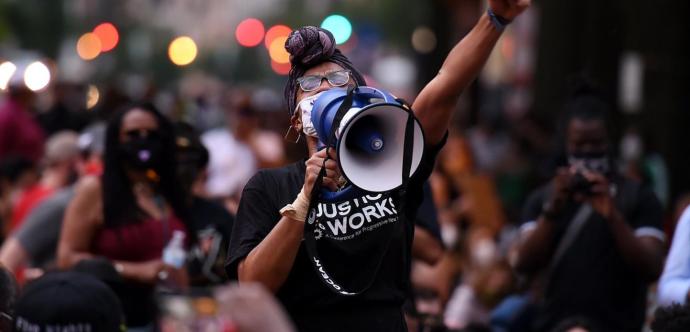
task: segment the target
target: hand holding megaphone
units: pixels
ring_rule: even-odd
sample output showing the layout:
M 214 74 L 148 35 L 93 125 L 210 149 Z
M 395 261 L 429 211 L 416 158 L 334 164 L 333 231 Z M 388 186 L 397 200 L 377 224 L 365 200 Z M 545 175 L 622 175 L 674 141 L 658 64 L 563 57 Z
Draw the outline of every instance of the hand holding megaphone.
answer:
M 323 182 L 331 191 L 322 193 L 322 198 L 328 201 L 332 201 L 352 196 L 359 190 L 370 192 L 384 192 L 400 187 L 403 183 L 403 158 L 406 150 L 405 142 L 408 120 L 412 118 L 408 134 L 412 141 L 407 148 L 411 156 L 409 172 L 410 177 L 420 164 L 423 152 L 424 140 L 421 126 L 412 113 L 402 102 L 383 90 L 365 86 L 348 89 L 334 88 L 326 91 L 316 98 L 310 111 L 310 118 L 318 138 L 318 147 L 324 150 L 329 145 L 329 157 L 336 162 L 327 164 L 333 166 L 326 175 L 329 179 Z M 326 152 L 320 152 L 320 162 L 315 162 L 311 173 L 317 175 L 326 156 Z M 337 185 L 341 174 L 348 184 L 342 188 Z
M 307 199 L 311 199 L 310 194 L 310 189 L 313 187 L 316 180 L 327 156 L 327 152 L 329 153 L 328 158 L 325 162 L 325 166 L 326 174 L 323 179 L 322 185 L 332 191 L 337 191 L 339 187 L 339 181 L 341 178 L 341 174 L 339 166 L 338 167 L 337 157 L 334 149 L 328 149 L 324 148 L 312 155 L 306 162 L 306 170 L 304 188 L 306 188 L 305 193 Z

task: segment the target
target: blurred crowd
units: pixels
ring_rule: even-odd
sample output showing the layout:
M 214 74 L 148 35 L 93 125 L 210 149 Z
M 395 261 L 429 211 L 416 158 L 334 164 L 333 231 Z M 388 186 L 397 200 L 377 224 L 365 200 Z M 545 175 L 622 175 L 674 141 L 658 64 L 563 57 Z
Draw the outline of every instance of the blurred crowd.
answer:
M 91 301 L 111 302 L 113 310 L 76 317 L 76 321 L 98 321 L 107 331 L 114 311 L 126 318 L 112 324 L 135 332 L 159 326 L 164 330 L 200 329 L 200 320 L 209 331 L 290 331 L 289 319 L 275 306 L 276 325 L 271 327 L 251 310 L 271 297 L 259 290 L 242 300 L 215 290 L 231 284 L 223 269 L 234 217 L 243 186 L 258 169 L 285 165 L 306 156 L 302 143 L 282 137 L 289 123 L 278 97 L 261 89 L 230 87 L 209 80 L 196 85 L 195 91 L 175 94 L 150 91 L 136 101 L 112 87 L 92 110 L 86 108 L 86 87 L 62 82 L 51 87 L 49 104 L 37 111 L 37 95 L 24 88 L 11 86 L 0 98 L 0 265 L 10 273 L 0 278 L 1 322 L 30 331 L 32 322 L 53 319 L 36 314 L 42 305 L 64 308 L 63 319 L 70 319 L 70 306 Z M 665 159 L 653 150 L 652 142 L 632 123 L 618 131 L 611 130 L 610 110 L 594 91 L 575 89 L 560 111 L 558 123 L 541 125 L 528 115 L 513 116 L 499 103 L 483 105 L 474 116 L 459 110 L 432 176 L 426 199 L 432 211 L 423 209 L 419 218 L 430 219 L 428 244 L 416 245 L 411 277 L 414 287 L 407 310 L 409 331 L 637 331 L 650 324 L 655 331 L 674 331 L 672 320 L 687 321 L 690 284 L 690 217 L 688 196 L 671 197 Z M 70 293 L 70 287 L 93 290 L 93 297 Z M 46 297 L 39 289 L 52 287 L 61 295 Z M 163 228 L 152 226 L 150 219 L 163 220 Z M 208 318 L 230 312 L 224 320 Z

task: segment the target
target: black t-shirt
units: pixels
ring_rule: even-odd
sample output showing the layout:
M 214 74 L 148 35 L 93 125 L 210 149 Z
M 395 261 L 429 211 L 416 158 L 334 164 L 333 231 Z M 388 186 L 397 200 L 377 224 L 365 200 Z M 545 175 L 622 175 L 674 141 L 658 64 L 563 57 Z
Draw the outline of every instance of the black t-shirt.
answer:
M 400 205 L 398 191 L 382 193 L 362 193 L 351 199 L 337 202 L 323 202 L 319 204 L 317 217 L 323 227 L 316 231 L 318 253 L 327 272 L 335 281 L 350 291 L 360 291 L 373 278 L 373 285 L 362 294 L 348 297 L 337 295 L 327 288 L 315 271 L 309 259 L 303 241 L 300 247 L 292 269 L 283 285 L 276 294 L 292 318 L 299 331 L 406 331 L 401 306 L 408 292 L 412 242 L 414 229 L 414 216 L 423 197 L 423 184 L 432 171 L 437 154 L 445 140 L 436 146 L 425 149 L 420 166 L 409 182 L 406 201 L 405 223 L 399 222 L 397 207 Z M 305 164 L 301 161 L 282 168 L 259 171 L 248 183 L 243 192 L 231 238 L 226 271 L 231 279 L 237 279 L 237 263 L 264 239 L 281 218 L 279 211 L 285 205 L 293 202 L 304 184 Z M 391 236 L 390 245 L 385 249 L 386 240 Z M 376 274 L 376 267 L 380 260 L 381 264 Z
M 440 245 L 443 245 L 442 240 L 440 226 L 438 222 L 438 215 L 436 207 L 433 200 L 432 189 L 429 181 L 425 181 L 423 188 L 423 199 L 416 213 L 415 224 L 428 232 L 438 241 Z
M 198 287 L 205 287 L 224 283 L 227 279 L 224 269 L 224 262 L 234 219 L 232 215 L 219 203 L 194 196 L 189 210 L 191 222 L 198 240 L 192 247 L 189 253 L 188 270 L 191 286 Z
M 565 318 L 576 316 L 583 316 L 593 320 L 607 331 L 640 331 L 644 321 L 648 283 L 642 280 L 634 268 L 625 262 L 617 247 L 607 222 L 602 216 L 593 211 L 573 242 L 561 258 L 548 281 L 543 304 L 539 308 L 535 323 L 537 331 L 548 331 Z M 661 231 L 662 209 L 658 200 L 650 190 L 639 183 L 618 177 L 614 182 L 616 186 L 616 205 L 633 231 Z M 550 187 L 546 186 L 533 193 L 526 203 L 523 219 L 526 223 L 537 220 Z M 556 231 L 552 247 L 555 252 L 559 242 L 580 206 L 572 201 L 561 219 L 554 221 Z

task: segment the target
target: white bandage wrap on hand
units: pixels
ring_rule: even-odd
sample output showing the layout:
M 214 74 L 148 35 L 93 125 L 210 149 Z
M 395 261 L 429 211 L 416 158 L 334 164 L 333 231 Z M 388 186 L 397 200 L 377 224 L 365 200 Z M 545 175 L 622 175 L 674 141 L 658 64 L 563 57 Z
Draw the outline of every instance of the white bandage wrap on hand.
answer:
M 304 186 L 293 203 L 287 205 L 280 210 L 280 215 L 296 220 L 303 222 L 305 221 L 308 212 L 309 204 L 310 203 L 304 192 Z

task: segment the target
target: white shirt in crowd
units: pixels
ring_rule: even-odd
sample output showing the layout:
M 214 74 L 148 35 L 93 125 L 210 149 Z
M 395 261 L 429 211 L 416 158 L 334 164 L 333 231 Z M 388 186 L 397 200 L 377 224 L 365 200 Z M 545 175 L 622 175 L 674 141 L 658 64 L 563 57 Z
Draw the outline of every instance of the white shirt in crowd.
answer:
M 209 151 L 210 156 L 208 168 L 208 179 L 206 185 L 206 190 L 211 196 L 220 197 L 224 197 L 231 196 L 242 191 L 246 183 L 254 174 L 257 170 L 257 164 L 256 159 L 250 148 L 245 144 L 236 140 L 230 131 L 225 128 L 217 128 L 204 133 L 201 138 L 202 142 Z
M 660 305 L 668 305 L 672 303 L 678 303 L 683 304 L 687 302 L 688 293 L 690 290 L 690 206 L 684 211 L 677 224 L 672 243 L 666 262 L 664 270 L 659 282 L 658 299 Z

